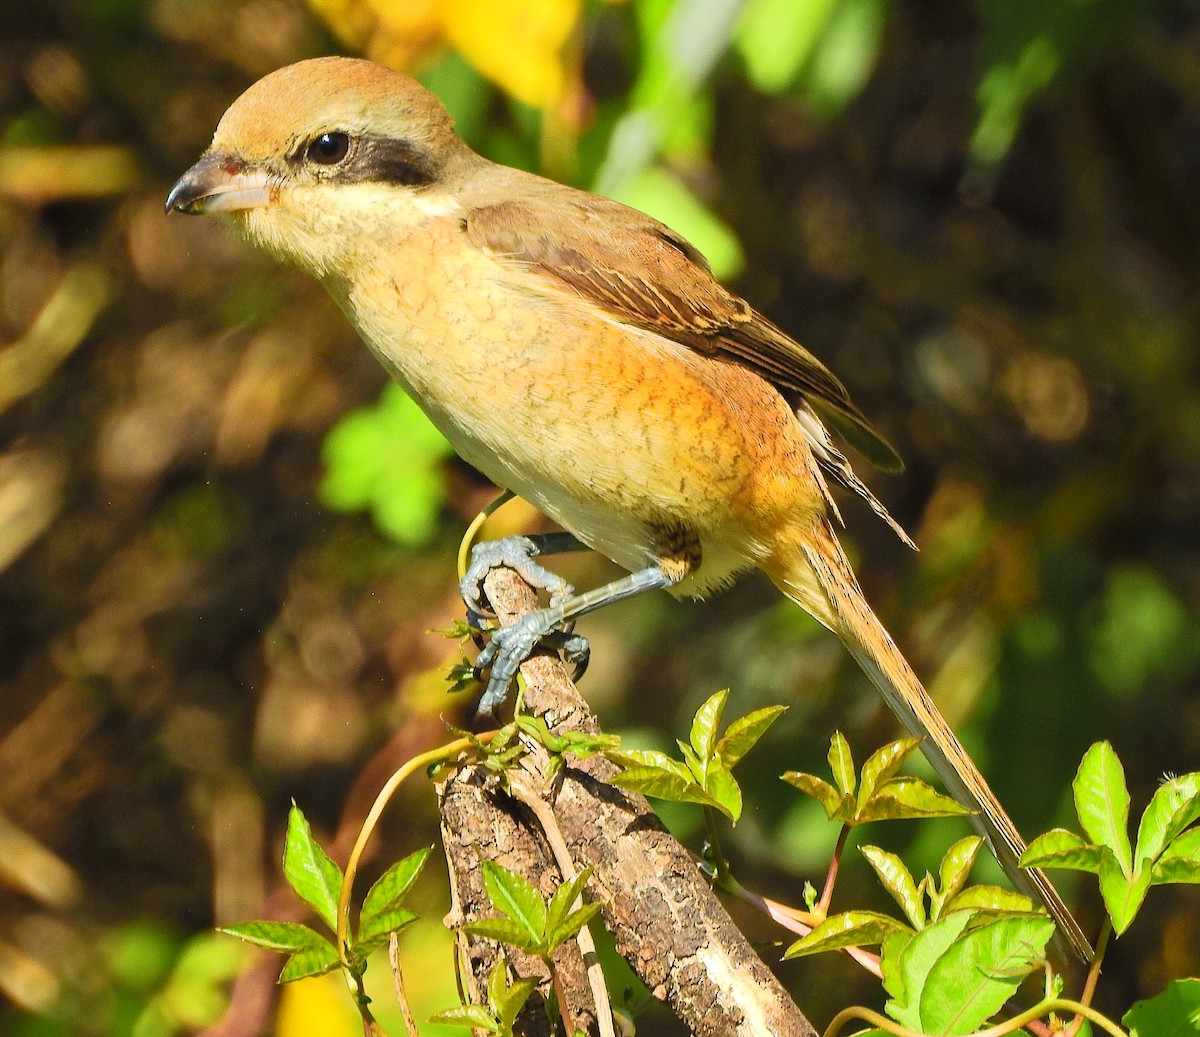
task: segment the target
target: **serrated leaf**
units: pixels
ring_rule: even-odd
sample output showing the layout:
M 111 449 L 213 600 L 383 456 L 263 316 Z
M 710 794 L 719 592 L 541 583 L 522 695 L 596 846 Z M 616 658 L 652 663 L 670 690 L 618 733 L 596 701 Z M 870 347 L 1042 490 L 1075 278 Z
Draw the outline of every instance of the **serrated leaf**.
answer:
M 1130 799 L 1122 765 L 1110 743 L 1104 741 L 1092 745 L 1084 756 L 1073 784 L 1076 809 L 1082 826 L 1093 843 L 1110 849 L 1126 878 L 1132 875 L 1132 854 L 1128 831 L 1128 816 Z
M 719 804 L 689 776 L 682 778 L 657 768 L 630 768 L 615 775 L 611 781 L 613 785 L 656 798 L 669 801 L 696 803 L 721 809 Z
M 1119 937 L 1132 922 L 1140 907 L 1150 886 L 1152 869 L 1147 866 L 1130 877 L 1125 874 L 1111 854 L 1105 852 L 1099 870 L 1100 891 L 1113 925 L 1114 933 Z
M 692 774 L 682 762 L 660 751 L 654 750 L 633 750 L 610 753 L 609 758 L 627 770 L 652 768 L 674 776 L 686 782 L 694 781 Z
M 431 851 L 429 846 L 409 855 L 386 870 L 367 892 L 360 913 L 360 928 L 366 927 L 373 917 L 396 908 L 407 894 L 423 867 Z
M 966 912 L 956 912 L 945 916 L 916 933 L 902 949 L 895 964 L 890 971 L 891 979 L 888 989 L 892 996 L 884 1008 L 892 1018 L 907 1028 L 923 1031 L 922 1023 L 921 1000 L 932 968 L 965 929 L 971 918 Z
M 857 775 L 852 753 L 847 741 L 840 731 L 834 731 L 827 756 L 836 787 L 844 795 L 853 795 L 857 786 Z
M 706 781 L 710 758 L 701 758 L 691 746 L 690 744 L 677 740 L 677 744 L 683 757 L 683 761 L 688 772 L 702 788 Z
M 898 856 L 874 846 L 864 845 L 859 849 L 875 871 L 880 881 L 900 906 L 914 929 L 921 929 L 927 921 L 923 897 L 911 873 Z
M 547 907 L 546 919 L 546 930 L 549 931 L 559 925 L 570 912 L 575 902 L 579 897 L 592 873 L 590 867 L 581 870 L 572 878 L 561 883 L 552 896 Z
M 480 1030 L 490 1033 L 496 1033 L 500 1032 L 495 1020 L 490 1012 L 481 1005 L 460 1005 L 439 1012 L 430 1017 L 430 1022 L 453 1025 L 458 1025 Z
M 536 939 L 544 934 L 546 926 L 546 905 L 539 891 L 524 877 L 490 860 L 485 860 L 482 866 L 484 888 L 493 907 L 521 926 L 529 937 Z
M 891 932 L 904 929 L 903 924 L 894 918 L 871 911 L 852 911 L 828 917 L 805 936 L 788 947 L 782 957 L 789 959 L 819 952 L 858 946 L 880 944 Z
M 949 848 L 940 863 L 938 897 L 941 904 L 951 901 L 960 893 L 965 885 L 983 842 L 981 837 L 972 835 L 960 839 Z
M 849 796 L 844 796 L 830 784 L 814 775 L 801 772 L 790 771 L 783 774 L 781 778 L 815 800 L 821 805 L 829 819 L 847 820 L 853 816 L 853 801 Z
M 900 768 L 920 743 L 920 738 L 906 738 L 889 743 L 873 753 L 863 765 L 857 799 L 860 815 L 880 787 L 895 777 Z
M 537 987 L 538 983 L 536 978 L 528 977 L 515 982 L 491 1005 L 503 1027 L 511 1028 L 526 1001 Z
M 1158 996 L 1135 1003 L 1125 1015 L 1121 1021 L 1131 1037 L 1196 1037 L 1200 1032 L 1200 979 L 1191 978 L 1172 981 Z
M 953 911 L 968 910 L 978 913 L 1009 913 L 1026 914 L 1035 913 L 1037 909 L 1030 898 L 1012 890 L 997 886 L 987 884 L 971 886 L 963 889 L 947 902 L 943 910 L 943 914 Z
M 759 709 L 733 721 L 718 742 L 716 748 L 716 754 L 727 769 L 732 769 L 757 743 L 775 721 L 787 710 L 787 706 L 777 705 Z
M 735 823 L 740 817 L 742 810 L 742 794 L 738 782 L 727 769 L 720 765 L 718 760 L 709 771 L 704 788 L 717 804 L 719 809 Z
M 525 927 L 510 918 L 488 918 L 470 921 L 463 924 L 461 930 L 470 935 L 508 944 L 530 953 L 536 954 L 540 953 L 544 941 L 542 932 L 532 936 Z
M 584 905 L 569 915 L 557 926 L 547 932 L 545 944 L 547 954 L 552 952 L 556 948 L 572 938 L 586 925 L 601 912 L 601 905 L 593 903 Z
M 336 950 L 327 940 L 320 944 L 306 947 L 292 955 L 285 964 L 278 978 L 278 983 L 286 983 L 301 979 L 325 974 L 339 967 L 340 963 Z
M 899 964 L 902 953 L 916 934 L 906 928 L 900 928 L 887 935 L 880 945 L 880 959 L 881 981 L 885 991 L 893 998 L 903 1001 L 904 986 Z
M 364 955 L 386 942 L 391 933 L 398 932 L 413 922 L 418 916 L 410 910 L 402 907 L 397 907 L 374 915 L 361 926 L 355 941 L 355 950 Z M 371 944 L 370 949 L 363 949 L 366 942 Z
M 1192 773 L 1167 780 L 1157 788 L 1140 820 L 1136 843 L 1135 858 L 1139 864 L 1154 860 L 1173 839 L 1200 818 L 1200 774 Z
M 1054 931 L 1054 924 L 1048 918 L 1003 918 L 970 930 L 952 943 L 932 965 L 920 996 L 921 1025 L 917 1028 L 923 1032 L 952 1035 L 971 1034 L 994 1016 L 1015 993 L 1022 980 L 1044 960 L 1046 946 Z
M 729 694 L 728 689 L 724 689 L 713 694 L 703 703 L 694 716 L 689 737 L 690 743 L 699 757 L 705 760 L 714 754 L 718 738 L 718 730 Z
M 881 786 L 878 790 L 856 814 L 855 821 L 861 823 L 877 820 L 906 819 L 920 819 L 968 815 L 971 811 L 954 800 L 938 792 L 921 779 L 909 777 L 892 778 Z
M 327 939 L 306 925 L 288 922 L 266 921 L 252 921 L 221 927 L 216 930 L 268 950 L 279 952 L 294 952 L 310 946 L 330 943 Z
M 1077 834 L 1064 829 L 1054 829 L 1032 840 L 1020 859 L 1020 866 L 1027 868 L 1057 868 L 1098 873 L 1105 852 L 1102 848 L 1087 843 Z
M 314 909 L 331 930 L 337 931 L 337 908 L 341 894 L 343 877 L 340 869 L 314 839 L 309 825 L 300 808 L 293 803 L 289 813 L 283 860 L 283 870 L 288 882 L 299 896 Z
M 1151 884 L 1180 883 L 1193 883 L 1200 882 L 1200 827 L 1185 832 L 1169 843 L 1152 868 Z

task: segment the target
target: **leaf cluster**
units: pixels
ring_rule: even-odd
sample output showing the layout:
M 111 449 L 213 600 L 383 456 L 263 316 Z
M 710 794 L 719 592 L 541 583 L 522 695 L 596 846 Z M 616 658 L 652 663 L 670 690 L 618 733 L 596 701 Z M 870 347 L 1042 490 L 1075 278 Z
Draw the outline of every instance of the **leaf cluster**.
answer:
M 1088 839 L 1064 829 L 1055 829 L 1033 840 L 1021 860 L 1022 866 L 1079 870 L 1098 875 L 1100 891 L 1117 935 L 1127 931 L 1151 886 L 1169 883 L 1200 883 L 1200 827 L 1192 827 L 1200 817 L 1200 772 L 1167 779 L 1157 788 L 1140 820 L 1135 843 L 1131 845 L 1128 829 L 1130 799 L 1122 764 L 1108 741 L 1094 744 L 1084 756 L 1072 785 L 1077 817 Z
M 606 755 L 625 769 L 613 779 L 613 784 L 649 796 L 670 801 L 695 803 L 718 810 L 735 823 L 743 811 L 741 789 L 731 770 L 754 746 L 787 707 L 773 706 L 757 710 L 732 722 L 721 736 L 718 732 L 729 693 L 727 689 L 713 694 L 695 713 L 688 741 L 676 740 L 683 760 L 676 759 L 663 752 L 650 750 L 611 751 Z
M 465 924 L 462 929 L 469 934 L 505 943 L 549 962 L 557 948 L 573 937 L 600 912 L 600 904 L 587 904 L 574 908 L 575 903 L 591 875 L 591 868 L 586 868 L 560 884 L 548 902 L 526 878 L 488 859 L 482 863 L 484 888 L 490 902 L 500 913 L 500 917 L 476 920 Z
M 278 980 L 282 983 L 327 973 L 344 966 L 357 979 L 365 972 L 367 957 L 414 921 L 417 915 L 401 905 L 425 863 L 431 848 L 423 848 L 389 867 L 367 892 L 360 911 L 357 930 L 351 933 L 341 955 L 335 943 L 310 927 L 300 923 L 259 920 L 222 927 L 218 930 L 265 949 L 289 955 Z M 287 881 L 304 902 L 313 908 L 332 933 L 338 932 L 337 914 L 344 880 L 342 871 L 313 837 L 309 823 L 295 803 L 289 813 L 282 868 Z

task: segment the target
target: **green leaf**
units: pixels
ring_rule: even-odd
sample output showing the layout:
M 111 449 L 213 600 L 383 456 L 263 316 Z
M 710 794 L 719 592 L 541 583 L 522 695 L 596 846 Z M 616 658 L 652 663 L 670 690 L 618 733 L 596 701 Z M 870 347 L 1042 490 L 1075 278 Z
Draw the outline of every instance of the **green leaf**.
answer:
M 1086 843 L 1079 835 L 1064 829 L 1054 829 L 1032 840 L 1020 859 L 1020 866 L 1027 868 L 1057 868 L 1098 873 L 1105 852 L 1102 848 Z
M 825 951 L 857 946 L 879 944 L 892 932 L 905 929 L 903 924 L 891 917 L 871 911 L 852 911 L 828 917 L 805 936 L 788 947 L 783 956 L 788 959 Z
M 460 929 L 467 934 L 511 945 L 532 954 L 541 954 L 544 944 L 544 933 L 532 934 L 520 923 L 510 918 L 487 918 L 465 922 Z
M 965 912 L 956 912 L 945 916 L 916 933 L 902 948 L 894 965 L 885 972 L 891 976 L 888 989 L 892 996 L 885 1006 L 887 1013 L 903 1026 L 924 1032 L 921 1004 L 931 970 L 964 931 L 970 920 L 970 915 Z M 885 943 L 885 949 L 893 949 L 891 944 Z
M 1169 842 L 1200 818 L 1200 774 L 1190 773 L 1165 781 L 1156 790 L 1139 823 L 1135 857 L 1138 864 L 1155 860 Z
M 742 794 L 738 782 L 727 769 L 715 762 L 707 776 L 705 789 L 723 813 L 736 823 L 742 812 Z
M 967 887 L 959 892 L 946 903 L 943 909 L 943 915 L 952 911 L 968 910 L 977 914 L 1005 914 L 1014 913 L 1027 914 L 1036 913 L 1035 905 L 1029 897 L 1005 888 L 986 884 Z
M 983 842 L 981 837 L 972 835 L 960 839 L 947 850 L 941 862 L 939 872 L 939 886 L 937 892 L 937 900 L 939 907 L 953 900 L 963 890 Z
M 1099 870 L 1100 890 L 1107 910 L 1112 920 L 1115 935 L 1120 936 L 1132 922 L 1143 901 L 1151 883 L 1152 869 L 1146 866 L 1131 877 L 1127 876 L 1110 853 L 1105 851 Z
M 844 795 L 853 795 L 857 786 L 857 775 L 852 753 L 847 741 L 840 731 L 834 731 L 827 756 L 836 787 Z
M 857 801 L 860 814 L 865 809 L 880 787 L 890 781 L 898 772 L 900 768 L 920 743 L 920 738 L 906 738 L 889 743 L 873 753 L 863 765 Z
M 490 1034 L 496 1034 L 501 1032 L 501 1028 L 497 1025 L 497 1021 L 487 1009 L 479 1005 L 460 1005 L 439 1012 L 430 1017 L 430 1022 L 451 1025 L 457 1025 L 485 1031 Z
M 716 745 L 716 754 L 727 769 L 732 769 L 763 736 L 773 723 L 787 710 L 787 706 L 777 705 L 756 710 L 732 722 Z
M 1200 979 L 1190 978 L 1172 981 L 1158 996 L 1135 1003 L 1125 1015 L 1122 1022 L 1131 1037 L 1196 1037 L 1200 1032 Z
M 342 888 L 342 872 L 314 839 L 309 825 L 301 810 L 293 803 L 289 813 L 283 860 L 283 870 L 288 882 L 300 897 L 314 909 L 331 930 L 337 931 L 337 910 Z
M 220 927 L 218 931 L 271 951 L 282 952 L 295 952 L 308 947 L 330 943 L 327 939 L 309 927 L 298 923 L 269 921 L 253 921 Z
M 715 693 L 706 700 L 697 711 L 694 717 L 689 737 L 690 743 L 699 758 L 706 760 L 713 756 L 718 738 L 718 730 L 729 693 L 728 688 Z
M 838 819 L 847 820 L 853 816 L 853 800 L 843 795 L 831 785 L 814 775 L 801 772 L 790 771 L 781 775 L 782 779 L 816 800 L 822 807 L 830 820 Z
M 688 802 L 723 809 L 710 795 L 701 788 L 689 774 L 685 779 L 656 768 L 630 768 L 615 775 L 611 784 L 648 796 L 673 802 Z
M 1151 884 L 1180 883 L 1193 883 L 1200 882 L 1200 828 L 1194 828 L 1172 840 L 1153 866 Z
M 881 980 L 885 991 L 894 999 L 902 1003 L 905 1001 L 904 992 L 904 985 L 900 962 L 904 951 L 916 934 L 906 928 L 900 928 L 889 934 L 882 942 L 880 949 Z
M 1127 826 L 1130 801 L 1122 765 L 1111 745 L 1106 741 L 1092 745 L 1083 758 L 1073 784 L 1076 808 L 1081 824 L 1093 843 L 1110 849 L 1126 877 L 1132 876 L 1132 854 Z
M 508 987 L 494 1000 L 490 999 L 491 1005 L 503 1027 L 511 1028 L 525 1003 L 538 985 L 537 979 L 531 977 L 518 980 Z M 503 978 L 503 964 L 499 963 L 501 967 L 501 974 Z
M 884 886 L 897 902 L 915 930 L 922 928 L 926 922 L 926 915 L 923 897 L 912 875 L 898 856 L 874 846 L 866 845 L 859 847 L 863 855 L 869 862 Z
M 488 859 L 482 864 L 484 886 L 490 901 L 495 908 L 521 926 L 531 938 L 539 938 L 544 934 L 546 926 L 546 905 L 539 891 L 524 877 Z
M 584 905 L 569 915 L 558 925 L 547 931 L 544 956 L 548 956 L 558 947 L 575 936 L 579 931 L 600 913 L 602 905 L 592 903 Z
M 941 1034 L 971 1034 L 994 1016 L 1012 997 L 1023 979 L 1044 961 L 1046 945 L 1055 931 L 1053 922 L 1045 918 L 1004 918 L 970 930 L 956 940 L 932 963 L 919 999 L 922 1032 Z
M 360 927 L 365 928 L 373 918 L 398 906 L 406 895 L 425 864 L 432 848 L 428 847 L 417 851 L 389 867 L 367 892 L 360 914 Z
M 340 963 L 337 951 L 327 940 L 322 943 L 304 948 L 291 956 L 285 964 L 278 979 L 278 983 L 285 983 L 313 976 L 323 975 L 339 967 Z
M 547 907 L 545 930 L 548 932 L 560 925 L 571 911 L 574 904 L 581 894 L 592 873 L 590 867 L 585 867 L 571 879 L 563 881 L 555 891 Z
M 401 931 L 418 917 L 414 912 L 405 908 L 397 907 L 376 914 L 362 924 L 355 940 L 355 950 L 364 955 L 386 942 L 391 933 Z M 370 948 L 364 948 L 369 942 Z
M 969 815 L 971 811 L 954 800 L 938 792 L 922 780 L 910 777 L 888 779 L 857 813 L 855 819 L 856 823 L 864 823 L 875 820 L 918 819 Z
M 375 405 L 354 410 L 341 419 L 327 434 L 322 450 L 327 472 L 318 490 L 324 505 L 342 513 L 369 509 L 379 528 L 400 543 L 413 546 L 425 545 L 436 531 L 436 520 L 446 491 L 439 461 L 451 453 L 450 446 L 417 406 L 397 385 L 388 384 Z
M 676 777 L 686 782 L 691 782 L 695 780 L 690 770 L 681 762 L 660 751 L 654 750 L 634 750 L 613 752 L 609 754 L 609 758 L 628 770 L 646 768 L 658 770 Z

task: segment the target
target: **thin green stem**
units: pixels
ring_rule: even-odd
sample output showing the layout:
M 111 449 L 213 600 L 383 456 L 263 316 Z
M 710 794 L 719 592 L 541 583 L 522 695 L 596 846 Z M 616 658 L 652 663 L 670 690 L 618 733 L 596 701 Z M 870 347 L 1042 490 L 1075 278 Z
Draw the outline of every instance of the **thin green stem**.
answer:
M 827 915 L 840 867 L 840 860 L 843 855 L 847 839 L 850 832 L 850 825 L 843 824 L 840 831 L 830 863 L 822 893 L 815 912 L 822 917 Z
M 704 806 L 702 810 L 715 873 L 714 881 L 719 886 L 723 888 L 726 882 L 732 881 L 732 875 L 728 861 L 723 852 L 716 816 L 716 812 L 712 807 Z
M 474 739 L 462 738 L 412 758 L 399 768 L 381 789 L 362 826 L 346 865 L 337 915 L 337 946 L 344 961 L 349 947 L 350 935 L 349 915 L 353 885 L 363 851 L 385 808 L 399 786 L 414 773 L 437 763 L 444 762 L 480 743 L 487 743 L 497 733 L 493 731 L 481 735 Z
M 1079 1002 L 1066 999 L 1048 999 L 997 1026 L 976 1032 L 975 1037 L 1003 1037 L 1016 1031 L 1034 1021 L 1055 1012 L 1068 1013 L 1084 1017 L 1113 1037 L 1130 1037 L 1127 1033 L 1101 1013 Z M 847 1023 L 857 1020 L 866 1022 L 897 1037 L 929 1037 L 927 1035 L 903 1026 L 869 1009 L 858 1006 L 853 1006 L 838 1013 L 824 1032 L 823 1037 L 835 1037 Z

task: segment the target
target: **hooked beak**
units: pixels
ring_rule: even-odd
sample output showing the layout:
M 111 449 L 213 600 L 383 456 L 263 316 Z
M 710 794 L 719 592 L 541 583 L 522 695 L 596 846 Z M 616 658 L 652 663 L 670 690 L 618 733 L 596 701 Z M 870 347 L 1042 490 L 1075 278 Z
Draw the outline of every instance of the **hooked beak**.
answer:
M 239 159 L 217 152 L 210 151 L 205 153 L 175 184 L 167 197 L 165 207 L 167 213 L 176 212 L 197 215 L 218 212 L 235 212 L 268 206 L 272 200 L 272 190 L 266 170 L 249 166 Z

